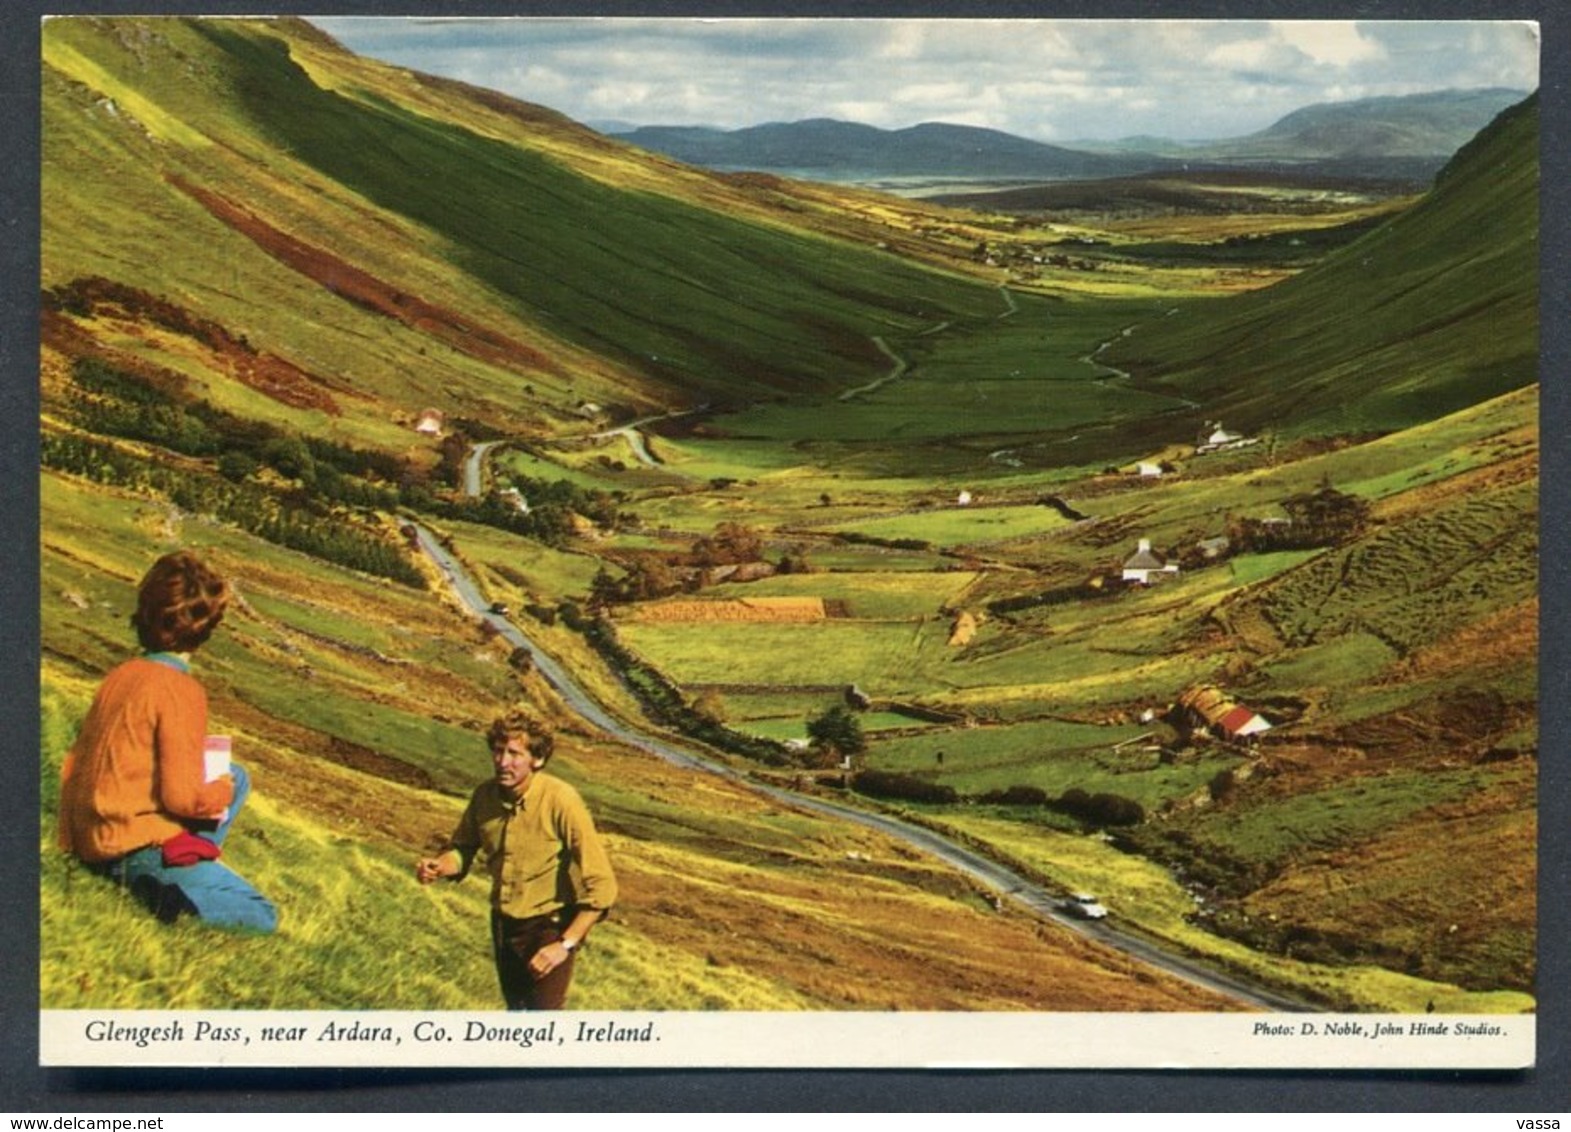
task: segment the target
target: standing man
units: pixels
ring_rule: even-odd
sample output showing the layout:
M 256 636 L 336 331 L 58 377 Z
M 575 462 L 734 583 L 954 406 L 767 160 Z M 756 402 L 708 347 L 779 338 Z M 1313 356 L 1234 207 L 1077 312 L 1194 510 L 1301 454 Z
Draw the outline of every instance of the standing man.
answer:
M 561 1010 L 571 981 L 574 954 L 617 898 L 617 886 L 605 849 L 582 799 L 571 785 L 542 771 L 554 749 L 554 736 L 546 725 L 525 711 L 515 710 L 494 722 L 487 735 L 496 775 L 476 789 L 445 851 L 416 863 L 416 880 L 425 885 L 441 878 L 460 879 L 468 874 L 477 853 L 482 855 L 493 882 L 491 926 L 493 950 L 504 998 L 509 1010 Z

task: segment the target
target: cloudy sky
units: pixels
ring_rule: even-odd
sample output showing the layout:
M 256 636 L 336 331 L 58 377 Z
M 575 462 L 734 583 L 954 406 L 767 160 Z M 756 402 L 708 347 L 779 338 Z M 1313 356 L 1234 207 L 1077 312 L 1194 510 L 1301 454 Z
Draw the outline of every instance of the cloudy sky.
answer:
M 354 52 L 463 80 L 556 109 L 580 121 L 736 127 L 825 116 L 893 129 L 933 120 L 983 126 L 1045 141 L 1114 138 L 1144 133 L 1184 140 L 1252 133 L 1305 104 L 1452 88 L 1507 87 L 1531 91 L 1538 86 L 1539 41 L 1532 24 L 1500 21 L 1285 22 L 1271 21 L 577 18 L 459 19 L 400 17 L 315 19 Z

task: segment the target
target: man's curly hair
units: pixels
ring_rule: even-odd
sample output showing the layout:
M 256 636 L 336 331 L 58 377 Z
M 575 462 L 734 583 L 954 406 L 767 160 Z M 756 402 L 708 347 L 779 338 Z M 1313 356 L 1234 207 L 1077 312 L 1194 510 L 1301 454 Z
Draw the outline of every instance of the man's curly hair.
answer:
M 554 750 L 554 733 L 550 726 L 530 711 L 521 707 L 514 707 L 504 715 L 494 720 L 487 733 L 488 746 L 493 753 L 503 749 L 515 738 L 526 737 L 529 752 L 534 759 L 543 764 L 550 758 Z
M 189 652 L 205 643 L 222 620 L 232 592 L 226 580 L 189 551 L 180 551 L 163 556 L 154 563 L 140 583 L 137 608 L 130 618 L 142 647 L 149 651 Z

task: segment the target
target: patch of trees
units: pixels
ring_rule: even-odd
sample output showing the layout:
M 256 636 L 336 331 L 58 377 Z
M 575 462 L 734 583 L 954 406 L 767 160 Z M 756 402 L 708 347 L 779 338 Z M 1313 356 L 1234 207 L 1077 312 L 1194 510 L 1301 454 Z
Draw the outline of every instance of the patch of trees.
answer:
M 592 608 L 602 609 L 615 605 L 656 599 L 683 591 L 685 583 L 664 557 L 650 556 L 635 559 L 629 563 L 620 577 L 614 576 L 606 566 L 601 566 L 591 582 L 589 600 Z
M 456 491 L 462 491 L 465 486 L 465 460 L 469 445 L 468 437 L 460 431 L 454 430 L 443 435 L 438 445 L 439 459 L 437 474 L 440 481 Z
M 709 581 L 708 572 L 720 567 L 745 565 L 762 562 L 765 550 L 762 538 L 756 531 L 744 524 L 727 521 L 719 524 L 711 535 L 697 538 L 686 554 L 645 554 L 627 559 L 619 577 L 602 565 L 590 583 L 590 606 L 596 609 L 658 599 L 684 592 L 695 592 Z M 813 568 L 799 548 L 794 548 L 782 558 L 778 572 L 809 573 Z
M 691 564 L 700 567 L 741 564 L 760 560 L 763 553 L 762 537 L 751 527 L 735 521 L 726 521 L 717 525 L 710 536 L 701 537 L 694 542 L 690 554 Z
M 193 458 L 216 458 L 220 475 L 239 483 L 267 466 L 325 502 L 390 509 L 401 501 L 397 484 L 410 474 L 404 460 L 323 438 L 304 438 L 260 421 L 244 419 L 201 399 L 182 396 L 171 379 L 131 372 L 96 358 L 79 358 L 71 371 L 80 394 L 72 407 L 76 421 L 89 432 L 141 441 Z
M 1281 505 L 1287 516 L 1286 521 L 1248 518 L 1236 520 L 1229 529 L 1229 541 L 1241 551 L 1263 552 L 1336 546 L 1357 537 L 1368 525 L 1370 504 L 1360 497 L 1341 492 L 1326 483 L 1315 491 L 1298 494 L 1283 500 Z
M 859 772 L 852 778 L 851 787 L 855 792 L 880 799 L 910 801 L 934 804 L 955 804 L 961 799 L 954 787 L 908 774 L 868 769 Z
M 268 541 L 361 572 L 390 579 L 413 588 L 425 589 L 426 581 L 395 542 L 308 501 L 275 494 L 253 485 L 234 483 L 217 476 L 166 466 L 132 455 L 102 441 L 71 435 L 46 434 L 40 441 L 41 465 L 100 482 L 161 495 L 177 506 L 192 513 L 208 515 Z
M 799 545 L 792 545 L 782 556 L 777 564 L 778 573 L 786 575 L 799 575 L 816 573 L 816 568 L 808 558 L 805 548 Z
M 558 610 L 554 607 L 532 602 L 524 605 L 524 611 L 530 616 L 542 624 L 548 626 L 555 626 L 558 616 Z
M 400 493 L 401 502 L 406 506 L 441 518 L 475 523 L 503 530 L 558 548 L 566 545 L 576 534 L 575 515 L 580 515 L 613 530 L 617 523 L 617 498 L 611 494 L 582 488 L 569 482 L 522 479 L 515 482 L 530 504 L 528 512 L 522 511 L 506 498 L 493 493 L 479 498 L 452 498 L 438 495 L 422 485 L 407 485 Z
M 483 421 L 467 417 L 449 418 L 448 423 L 451 429 L 460 432 L 472 440 L 482 442 L 506 440 L 509 434 Z M 533 388 L 526 388 L 526 392 L 533 396 Z
M 841 757 L 858 754 L 866 750 L 867 743 L 860 721 L 852 708 L 844 703 L 834 705 L 818 716 L 808 721 L 806 730 L 812 747 L 825 762 L 837 762 Z
M 1054 800 L 1042 788 L 1028 784 L 1014 784 L 1002 789 L 989 791 L 973 798 L 978 803 L 998 805 L 1047 807 L 1075 818 L 1087 824 L 1100 827 L 1141 825 L 1145 819 L 1145 809 L 1135 800 L 1119 795 L 1103 792 L 1093 794 L 1079 788 L 1071 788 Z
M 132 372 L 95 358 L 81 358 L 73 365 L 73 378 L 81 393 L 72 409 L 78 423 L 89 432 L 141 441 L 195 458 L 216 458 L 220 475 L 241 484 L 265 467 L 298 484 L 301 491 L 326 503 L 389 510 L 404 506 L 441 518 L 473 522 L 501 529 L 560 548 L 574 535 L 574 514 L 582 515 L 602 526 L 615 528 L 619 496 L 559 480 L 514 478 L 530 505 L 528 514 L 496 495 L 478 499 L 447 499 L 430 490 L 422 473 L 398 457 L 325 438 L 297 436 L 264 422 L 243 419 L 200 399 L 180 396 L 172 374 L 166 379 Z M 452 433 L 443 442 L 443 471 L 449 477 L 459 476 L 467 441 Z

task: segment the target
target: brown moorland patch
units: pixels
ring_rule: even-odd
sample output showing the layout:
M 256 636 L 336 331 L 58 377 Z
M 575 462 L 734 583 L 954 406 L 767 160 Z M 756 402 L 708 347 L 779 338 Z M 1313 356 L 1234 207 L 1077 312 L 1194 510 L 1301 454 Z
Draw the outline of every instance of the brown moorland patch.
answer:
M 323 380 L 280 357 L 260 351 L 213 320 L 200 317 L 176 303 L 131 286 L 96 276 L 77 279 L 45 296 L 44 339 L 72 356 L 99 356 L 156 382 L 183 388 L 184 378 L 95 345 L 92 336 L 65 316 L 72 315 L 109 326 L 121 322 L 134 337 L 148 324 L 199 343 L 212 353 L 215 369 L 228 373 L 248 387 L 292 408 L 314 409 L 336 416 L 342 411 Z
M 1393 670 L 1392 679 L 1400 681 L 1427 678 L 1441 678 L 1482 671 L 1497 671 L 1512 666 L 1530 667 L 1537 662 L 1538 645 L 1539 602 L 1536 597 L 1501 609 L 1474 622 L 1462 625 L 1450 637 L 1415 651 Z
M 1364 954 L 1377 953 L 1398 968 L 1425 977 L 1458 982 L 1480 990 L 1500 986 L 1531 991 L 1534 971 L 1533 932 L 1537 912 L 1534 879 L 1537 828 L 1533 763 L 1523 760 L 1504 770 L 1487 788 L 1456 801 L 1437 805 L 1372 838 L 1296 864 L 1245 899 L 1249 914 L 1326 938 L 1346 940 Z
M 334 293 L 366 309 L 395 320 L 431 336 L 476 359 L 499 366 L 557 373 L 560 367 L 547 354 L 449 309 L 408 293 L 330 253 L 272 226 L 251 212 L 214 193 L 176 178 L 173 183 L 209 210 L 216 217 L 246 236 L 265 252 Z
M 815 622 L 825 620 L 829 615 L 825 600 L 817 597 L 757 597 L 729 599 L 669 601 L 635 607 L 629 619 L 650 622 L 691 622 L 714 621 L 766 622 Z

